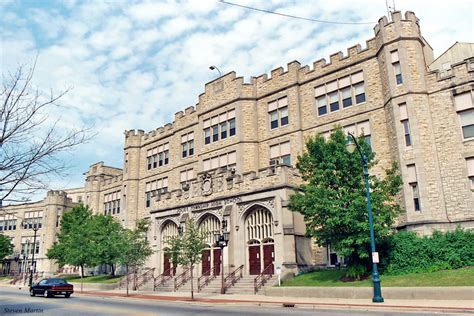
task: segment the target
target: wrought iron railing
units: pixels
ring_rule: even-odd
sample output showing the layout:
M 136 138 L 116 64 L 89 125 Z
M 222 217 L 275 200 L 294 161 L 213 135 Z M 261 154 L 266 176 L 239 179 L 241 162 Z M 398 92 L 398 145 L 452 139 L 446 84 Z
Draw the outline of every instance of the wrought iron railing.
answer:
M 191 268 L 189 267 L 185 269 L 181 274 L 174 278 L 174 291 L 176 291 L 190 279 L 191 275 Z
M 175 270 L 174 267 L 170 267 L 170 268 L 166 270 L 161 274 L 156 277 L 154 281 L 154 291 L 155 291 L 157 287 L 162 286 L 163 284 L 174 276 L 174 274 L 173 274 Z
M 144 270 L 146 271 L 138 276 L 137 277 L 135 285 L 134 290 L 137 290 L 144 285 L 151 279 L 155 276 L 154 275 L 155 268 L 150 268 L 146 270 Z
M 254 279 L 254 293 L 257 294 L 258 290 L 272 277 L 273 269 L 273 263 L 269 265 Z
M 130 284 L 130 280 L 131 282 L 135 277 L 135 272 L 133 271 L 131 272 L 130 272 L 126 275 L 117 283 L 117 287 L 118 289 L 122 288 L 126 286 L 127 282 Z
M 244 265 L 241 265 L 229 274 L 224 280 L 224 292 L 229 288 L 235 284 L 243 275 L 243 271 Z
M 199 292 L 206 286 L 207 286 L 212 279 L 216 278 L 216 276 L 215 272 L 216 267 L 213 267 L 205 273 L 200 277 L 198 279 L 198 292 Z

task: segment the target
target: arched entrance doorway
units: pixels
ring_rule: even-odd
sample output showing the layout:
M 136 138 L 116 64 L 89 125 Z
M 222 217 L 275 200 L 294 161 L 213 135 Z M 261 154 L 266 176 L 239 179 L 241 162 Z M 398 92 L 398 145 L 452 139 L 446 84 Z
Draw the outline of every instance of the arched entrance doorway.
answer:
M 249 275 L 261 274 L 263 270 L 266 274 L 274 274 L 274 264 L 273 264 L 275 256 L 273 233 L 273 216 L 269 210 L 261 206 L 257 206 L 250 211 L 245 220 L 245 227 L 246 241 L 248 249 Z
M 201 269 L 201 275 L 210 275 L 211 268 L 214 268 L 214 275 L 220 275 L 221 271 L 221 263 L 222 257 L 220 248 L 215 247 L 214 237 L 214 233 L 220 231 L 220 221 L 216 216 L 208 214 L 202 219 L 199 224 L 199 229 L 204 232 L 208 235 L 205 242 L 207 246 L 207 248 L 203 250 L 202 254 Z
M 173 221 L 169 221 L 162 227 L 161 238 L 161 245 L 163 256 L 163 268 L 162 273 L 165 275 L 176 275 L 176 265 L 174 264 L 171 270 L 172 260 L 167 250 L 169 245 L 168 241 L 170 238 L 178 235 L 178 227 Z

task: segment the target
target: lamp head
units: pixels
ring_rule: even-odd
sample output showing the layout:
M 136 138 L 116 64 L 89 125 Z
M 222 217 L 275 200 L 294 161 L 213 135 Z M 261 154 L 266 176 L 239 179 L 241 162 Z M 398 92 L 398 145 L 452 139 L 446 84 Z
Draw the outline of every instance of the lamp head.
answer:
M 351 142 L 349 142 L 348 144 L 347 142 L 346 148 L 349 153 L 353 153 L 356 149 L 356 147 L 355 143 Z

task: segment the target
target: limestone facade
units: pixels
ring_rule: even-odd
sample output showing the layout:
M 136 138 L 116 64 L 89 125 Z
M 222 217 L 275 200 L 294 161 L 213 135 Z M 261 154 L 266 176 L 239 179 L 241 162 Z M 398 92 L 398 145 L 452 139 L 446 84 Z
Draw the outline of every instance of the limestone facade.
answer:
M 374 28 L 375 37 L 366 41 L 365 48 L 358 45 L 348 48 L 345 55 L 341 52 L 331 55 L 329 62 L 321 58 L 308 67 L 295 61 L 271 71 L 270 76 L 263 74 L 246 82 L 232 71 L 206 84 L 197 104 L 175 114 L 173 122 L 146 133 L 142 130 L 125 131 L 124 160 L 123 169 L 105 166 L 102 162 L 91 166 L 86 175 L 85 187 L 65 191 L 76 202 L 85 202 L 96 212 L 110 214 L 118 218 L 125 227 L 133 227 L 138 219 L 149 218 L 152 223 L 149 238 L 157 251 L 147 265 L 156 267 L 160 274 L 169 267 L 163 252 L 167 236 L 175 234 L 189 216 L 194 217 L 200 226 L 219 230 L 224 220 L 230 235 L 230 245 L 224 249 L 224 264 L 226 272 L 242 265 L 246 274 L 265 269 L 269 262 L 289 273 L 319 263 L 331 263 L 332 251 L 315 248 L 305 236 L 304 220 L 301 215 L 288 210 L 288 199 L 302 181 L 294 167 L 308 137 L 321 133 L 326 137 L 338 124 L 346 130 L 367 137 L 379 163 L 369 171 L 379 176 L 394 160 L 398 165 L 404 181 L 400 202 L 405 210 L 398 220 L 398 228 L 418 231 L 427 235 L 434 229 L 453 229 L 458 225 L 468 228 L 474 227 L 474 107 L 473 103 L 474 55 L 451 64 L 449 71 L 429 68 L 434 60 L 432 49 L 421 34 L 418 20 L 413 12 L 400 13 L 396 11 L 388 18 L 383 16 Z M 221 259 L 210 238 L 208 260 L 213 264 L 198 267 L 202 273 Z

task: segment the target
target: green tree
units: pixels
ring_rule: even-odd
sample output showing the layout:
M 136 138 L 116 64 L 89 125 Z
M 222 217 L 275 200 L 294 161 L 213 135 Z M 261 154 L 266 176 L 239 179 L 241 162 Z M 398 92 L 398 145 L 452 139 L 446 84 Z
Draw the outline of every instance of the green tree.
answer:
M 144 265 L 148 257 L 153 254 L 153 250 L 146 236 L 150 223 L 148 220 L 144 219 L 137 222 L 137 225 L 135 229 L 124 229 L 122 235 L 122 248 L 118 262 L 126 267 L 127 279 L 126 291 L 128 297 L 129 291 L 128 273 L 131 269 L 136 274 L 140 266 Z
M 6 257 L 10 256 L 13 252 L 13 245 L 10 238 L 4 235 L 0 235 L 0 261 L 4 260 Z
M 118 262 L 119 264 L 122 249 L 123 235 L 123 228 L 116 219 L 109 215 L 98 214 L 93 216 L 89 219 L 90 223 L 89 227 L 94 233 L 92 236 L 91 244 L 94 248 L 94 254 L 97 264 L 111 265 L 112 270 L 111 276 L 115 276 L 115 267 Z
M 86 206 L 80 205 L 65 213 L 62 218 L 60 231 L 58 235 L 58 239 L 47 252 L 47 258 L 56 260 L 61 267 L 67 264 L 81 267 L 81 292 L 83 287 L 84 268 L 94 266 L 98 264 L 97 256 L 97 252 L 92 241 L 95 233 L 91 228 L 92 211 Z
M 169 256 L 172 266 L 172 267 L 176 267 L 180 264 L 181 264 L 180 260 L 180 256 L 183 249 L 183 240 L 182 236 L 178 235 L 174 236 L 170 236 L 167 241 L 168 246 L 165 250 L 165 253 Z M 175 271 L 173 268 L 172 273 L 174 276 Z
M 370 238 L 365 185 L 364 184 L 362 161 L 358 152 L 350 153 L 346 150 L 347 139 L 341 128 L 337 128 L 327 142 L 320 134 L 309 139 L 306 144 L 306 152 L 299 156 L 296 166 L 299 170 L 305 183 L 300 187 L 301 191 L 291 196 L 289 208 L 304 215 L 308 235 L 312 236 L 320 247 L 329 245 L 341 255 L 349 259 L 349 265 L 357 267 L 370 265 Z M 373 175 L 370 176 L 371 197 L 374 219 L 374 228 L 377 242 L 394 233 L 393 226 L 394 222 L 401 210 L 396 201 L 397 196 L 401 188 L 402 182 L 395 163 L 389 169 L 385 170 L 386 175 L 382 180 Z M 370 147 L 361 136 L 358 141 L 368 158 L 369 167 L 375 166 L 374 155 Z
M 208 236 L 208 232 L 201 231 L 196 223 L 193 218 L 189 218 L 186 223 L 185 230 L 184 234 L 181 237 L 181 241 L 178 245 L 178 249 L 180 249 L 179 254 L 177 258 L 178 263 L 183 264 L 181 265 L 189 266 L 190 270 L 191 284 L 191 298 L 194 299 L 193 282 L 193 269 L 195 265 L 201 262 L 202 258 L 202 252 L 206 247 L 205 241 Z

